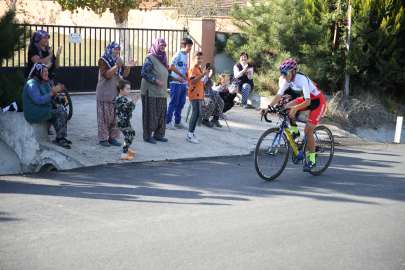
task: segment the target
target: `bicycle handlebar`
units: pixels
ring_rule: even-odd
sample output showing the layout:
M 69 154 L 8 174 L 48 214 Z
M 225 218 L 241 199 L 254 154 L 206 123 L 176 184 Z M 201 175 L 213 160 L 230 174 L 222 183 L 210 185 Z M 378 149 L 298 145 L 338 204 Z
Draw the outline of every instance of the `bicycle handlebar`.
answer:
M 283 117 L 289 114 L 289 113 L 288 109 L 284 108 L 280 108 L 279 106 L 272 107 L 274 106 L 268 106 L 269 108 L 268 112 L 264 115 L 265 121 L 271 123 L 272 121 L 267 118 L 267 115 L 271 113 L 276 113 L 283 116 Z M 263 115 L 261 119 L 262 121 L 263 117 Z

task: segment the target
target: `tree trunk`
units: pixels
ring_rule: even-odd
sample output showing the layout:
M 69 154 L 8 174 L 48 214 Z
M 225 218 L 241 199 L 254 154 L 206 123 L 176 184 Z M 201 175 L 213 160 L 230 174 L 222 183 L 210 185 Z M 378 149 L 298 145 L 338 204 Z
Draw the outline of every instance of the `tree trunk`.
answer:
M 130 41 L 130 31 L 126 29 L 121 29 L 123 30 L 117 30 L 117 41 L 119 44 L 121 48 L 120 56 L 123 60 L 126 66 L 128 62 L 133 59 L 133 58 Z M 116 23 L 116 27 L 119 28 L 128 28 L 128 14 L 129 10 L 123 8 L 122 11 L 117 11 L 114 9 L 110 9 L 110 11 L 114 14 L 114 18 Z

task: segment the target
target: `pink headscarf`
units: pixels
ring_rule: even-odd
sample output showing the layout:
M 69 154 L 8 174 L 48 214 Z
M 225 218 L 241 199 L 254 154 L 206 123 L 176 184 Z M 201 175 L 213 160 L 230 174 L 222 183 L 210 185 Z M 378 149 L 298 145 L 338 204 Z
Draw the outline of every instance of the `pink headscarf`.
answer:
M 163 44 L 166 44 L 165 40 L 161 38 L 157 38 L 153 43 L 149 51 L 150 55 L 151 54 L 157 59 L 169 70 L 169 67 L 167 63 L 167 56 L 165 51 L 163 52 L 160 51 L 159 46 Z

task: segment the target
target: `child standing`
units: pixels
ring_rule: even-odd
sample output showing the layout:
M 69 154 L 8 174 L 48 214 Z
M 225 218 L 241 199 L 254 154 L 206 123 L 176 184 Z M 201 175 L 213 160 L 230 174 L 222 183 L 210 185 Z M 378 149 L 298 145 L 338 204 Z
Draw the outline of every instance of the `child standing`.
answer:
M 193 64 L 192 68 L 188 70 L 189 84 L 188 95 L 190 102 L 192 105 L 192 114 L 190 120 L 189 127 L 189 131 L 186 137 L 187 140 L 192 143 L 197 143 L 201 140 L 194 133 L 198 119 L 201 115 L 202 101 L 204 97 L 204 87 L 202 79 L 209 74 L 209 70 L 205 69 L 201 72 L 201 65 L 203 61 L 203 53 L 198 51 L 194 51 L 192 55 Z
M 130 82 L 126 80 L 120 79 L 117 84 L 117 90 L 119 94 L 112 102 L 115 108 L 115 112 L 117 119 L 117 125 L 119 129 L 120 129 L 124 136 L 124 143 L 123 150 L 121 156 L 121 160 L 131 160 L 134 158 L 128 155 L 135 155 L 135 152 L 130 149 L 129 148 L 132 143 L 132 141 L 135 136 L 135 132 L 131 125 L 130 120 L 132 117 L 132 113 L 135 108 L 135 103 L 139 100 L 139 96 L 140 95 L 136 94 L 132 97 L 132 101 L 128 101 L 126 97 L 130 94 Z
M 234 105 L 234 100 L 238 92 L 238 88 L 234 87 L 230 90 L 229 91 L 230 80 L 230 76 L 227 74 L 221 74 L 218 80 L 215 84 L 215 89 L 223 100 L 224 102 L 223 114 L 222 114 L 219 119 L 222 119 L 222 115 L 226 119 L 228 119 L 226 115 L 224 114 L 225 112 L 230 110 Z
M 181 41 L 181 50 L 175 54 L 172 58 L 169 70 L 173 71 L 173 78 L 179 78 L 183 81 L 180 82 L 176 81 L 170 81 L 170 97 L 171 99 L 168 107 L 167 116 L 167 123 L 166 128 L 171 130 L 180 129 L 186 129 L 188 128 L 181 123 L 181 113 L 183 108 L 186 101 L 187 87 L 187 83 L 188 79 L 187 75 L 188 65 L 188 54 L 192 50 L 193 41 L 189 38 L 183 38 Z M 173 112 L 175 117 L 175 125 L 172 124 Z

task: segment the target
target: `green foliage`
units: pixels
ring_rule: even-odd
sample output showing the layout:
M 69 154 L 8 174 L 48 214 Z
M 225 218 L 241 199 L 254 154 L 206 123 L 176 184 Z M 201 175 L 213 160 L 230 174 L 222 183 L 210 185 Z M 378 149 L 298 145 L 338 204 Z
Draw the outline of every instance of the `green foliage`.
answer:
M 233 22 L 239 29 L 241 33 L 228 39 L 225 48 L 226 52 L 238 62 L 237 54 L 242 51 L 249 53 L 249 62 L 255 67 L 255 90 L 274 93 L 278 87 L 278 65 L 285 59 L 291 57 L 299 62 L 299 70 L 309 76 L 324 91 L 337 91 L 341 89 L 346 65 L 346 59 L 345 55 L 347 34 L 347 26 L 341 22 L 347 21 L 348 0 L 340 0 L 339 12 L 337 12 L 338 0 L 283 0 L 275 1 L 251 0 L 251 6 L 240 7 L 235 3 L 229 13 L 234 18 Z M 348 57 L 347 73 L 351 75 L 351 85 L 378 91 L 401 89 L 405 86 L 405 41 L 404 8 L 403 1 L 387 0 L 352 0 L 352 26 L 350 50 Z M 337 45 L 335 51 L 333 44 L 335 25 L 337 25 Z
M 352 49 L 350 50 L 348 59 L 349 63 L 347 70 L 350 75 L 362 85 L 367 87 L 374 91 L 380 92 L 388 89 L 403 88 L 405 84 L 405 17 L 403 1 L 385 0 L 353 0 L 353 6 Z
M 23 105 L 22 100 L 22 93 L 24 84 L 24 80 L 23 73 L 19 71 L 14 74 L 10 75 L 2 75 L 0 78 L 0 107 L 5 107 L 16 101 L 17 102 Z
M 17 52 L 25 46 L 27 39 L 29 39 L 31 35 L 29 31 L 25 28 L 18 25 L 14 23 L 15 13 L 15 8 L 10 8 L 4 15 L 0 20 L 0 64 L 4 60 L 9 59 L 13 57 L 15 52 Z M 25 32 L 25 38 L 23 37 Z
M 393 106 L 386 100 L 384 100 L 383 103 L 383 105 L 390 113 L 395 114 L 395 110 Z

